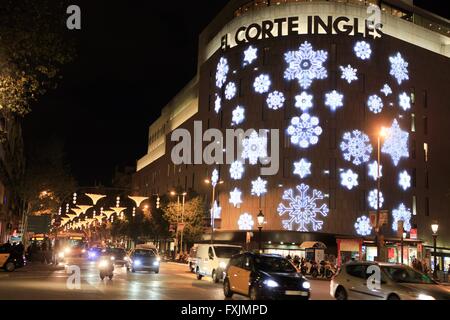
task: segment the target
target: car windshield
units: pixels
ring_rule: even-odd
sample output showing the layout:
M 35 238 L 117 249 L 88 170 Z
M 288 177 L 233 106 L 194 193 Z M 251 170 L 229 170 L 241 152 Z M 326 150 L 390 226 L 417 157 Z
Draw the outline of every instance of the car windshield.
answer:
M 217 257 L 220 258 L 230 258 L 234 255 L 240 253 L 241 250 L 240 247 L 235 247 L 219 246 L 215 246 L 214 249 Z
M 402 283 L 425 284 L 435 284 L 435 282 L 427 275 L 416 271 L 411 268 L 407 267 L 399 266 L 382 266 L 382 268 L 392 280 L 398 283 Z
M 115 255 L 115 256 L 122 257 L 126 254 L 125 250 L 121 248 L 112 248 L 111 251 L 111 253 Z
M 261 256 L 257 256 L 259 257 L 255 257 L 255 264 L 257 267 L 259 269 L 266 272 L 293 273 L 298 271 L 296 269 L 287 259 L 281 257 Z
M 135 250 L 134 255 L 144 257 L 154 257 L 155 255 L 154 251 L 152 250 L 147 250 L 137 249 L 139 250 Z

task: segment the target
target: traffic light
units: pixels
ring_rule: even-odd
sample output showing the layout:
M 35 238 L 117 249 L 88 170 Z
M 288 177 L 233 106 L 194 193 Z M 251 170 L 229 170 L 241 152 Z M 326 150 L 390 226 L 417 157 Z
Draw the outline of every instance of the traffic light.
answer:
M 156 202 L 156 208 L 159 209 L 160 207 L 160 198 L 158 195 Z

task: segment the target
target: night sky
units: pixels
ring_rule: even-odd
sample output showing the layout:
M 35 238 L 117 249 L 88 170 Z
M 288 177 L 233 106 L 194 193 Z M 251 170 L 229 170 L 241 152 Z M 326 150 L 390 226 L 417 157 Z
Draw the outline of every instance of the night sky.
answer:
M 58 89 L 48 92 L 33 107 L 33 111 L 24 120 L 25 143 L 33 143 L 33 139 L 59 138 L 65 145 L 66 157 L 73 173 L 80 186 L 91 186 L 97 183 L 110 184 L 114 166 L 125 164 L 134 165 L 136 160 L 146 153 L 148 140 L 148 126 L 159 116 L 161 108 L 189 81 L 194 77 L 196 71 L 198 35 L 228 1 L 224 0 L 178 1 L 161 2 L 153 1 L 74 1 L 70 3 L 80 5 L 82 12 L 82 31 L 76 31 L 78 40 L 78 58 L 63 70 L 63 79 Z M 448 18 L 445 1 L 422 0 L 415 3 Z

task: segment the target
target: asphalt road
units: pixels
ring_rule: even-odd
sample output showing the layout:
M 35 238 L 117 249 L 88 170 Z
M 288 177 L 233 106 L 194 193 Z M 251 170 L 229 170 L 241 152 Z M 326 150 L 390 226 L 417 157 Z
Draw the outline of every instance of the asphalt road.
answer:
M 12 273 L 0 272 L 0 300 L 21 299 L 40 299 L 51 300 L 55 299 L 100 300 L 205 300 L 223 300 L 222 283 L 215 284 L 208 277 L 198 281 L 195 276 L 187 270 L 187 266 L 174 263 L 162 263 L 159 274 L 140 272 L 133 273 L 127 272 L 125 268 L 116 267 L 113 280 L 100 280 L 95 263 L 80 259 L 73 259 L 67 264 L 80 266 L 80 288 L 69 289 L 67 282 L 69 275 L 66 268 L 62 267 L 58 269 L 44 267 L 38 264 L 19 269 Z M 312 300 L 329 300 L 329 282 L 321 280 L 312 280 Z M 239 295 L 234 295 L 233 299 L 237 300 L 248 299 Z

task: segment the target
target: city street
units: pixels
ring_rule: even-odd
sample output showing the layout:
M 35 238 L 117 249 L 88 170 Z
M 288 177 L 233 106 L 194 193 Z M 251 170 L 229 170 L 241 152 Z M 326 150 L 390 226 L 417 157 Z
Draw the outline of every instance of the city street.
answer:
M 106 280 L 101 281 L 98 274 L 95 263 L 80 259 L 74 259 L 68 263 L 81 266 L 81 289 L 68 289 L 66 284 L 68 276 L 65 269 L 51 270 L 38 264 L 19 269 L 12 273 L 0 272 L 0 300 L 13 299 L 60 299 L 103 300 L 116 299 L 171 300 L 223 300 L 222 283 L 214 284 L 208 277 L 200 281 L 196 279 L 195 275 L 187 271 L 187 266 L 174 263 L 162 263 L 159 274 L 139 272 L 135 273 L 127 273 L 125 268 L 117 267 L 112 281 Z M 317 300 L 331 299 L 328 292 L 330 282 L 321 280 L 312 280 L 312 299 Z M 234 294 L 233 299 L 242 300 L 247 298 Z

